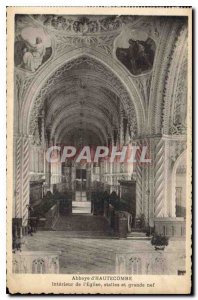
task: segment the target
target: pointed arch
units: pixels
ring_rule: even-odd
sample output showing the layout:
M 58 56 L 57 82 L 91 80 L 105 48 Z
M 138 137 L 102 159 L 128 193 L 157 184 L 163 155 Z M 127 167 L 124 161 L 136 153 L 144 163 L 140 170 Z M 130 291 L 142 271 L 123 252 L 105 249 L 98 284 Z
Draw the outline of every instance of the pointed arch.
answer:
M 137 123 L 137 130 L 138 136 L 143 129 L 145 121 L 145 115 L 144 106 L 140 95 L 135 85 L 132 80 L 126 73 L 123 69 L 113 58 L 107 57 L 95 50 L 86 48 L 80 48 L 69 52 L 71 53 L 66 53 L 51 62 L 51 64 L 43 68 L 36 74 L 35 79 L 31 84 L 26 92 L 24 96 L 21 112 L 20 125 L 20 129 L 23 134 L 29 134 L 31 118 L 36 117 L 33 108 L 39 106 L 38 97 L 43 98 L 43 93 L 44 87 L 49 83 L 49 79 L 53 81 L 53 77 L 56 72 L 57 75 L 64 66 L 71 67 L 71 64 L 76 62 L 79 59 L 87 58 L 88 59 L 102 68 L 109 74 L 112 74 L 108 84 L 113 84 L 113 80 L 115 80 L 114 86 L 117 90 L 122 95 L 121 99 L 127 110 L 131 114 L 135 112 L 135 116 Z M 134 106 L 134 111 L 131 110 Z

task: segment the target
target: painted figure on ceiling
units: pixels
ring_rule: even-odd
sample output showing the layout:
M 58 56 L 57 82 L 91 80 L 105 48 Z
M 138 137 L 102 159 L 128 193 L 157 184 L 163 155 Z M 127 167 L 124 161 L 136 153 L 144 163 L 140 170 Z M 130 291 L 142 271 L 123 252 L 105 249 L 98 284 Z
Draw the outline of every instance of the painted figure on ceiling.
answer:
M 151 70 L 153 65 L 155 52 L 155 45 L 154 41 L 150 38 L 149 37 L 146 41 L 136 40 L 130 39 L 128 40 L 129 46 L 128 48 L 117 48 L 116 53 L 117 58 L 122 62 L 133 75 L 139 75 L 143 73 L 147 72 Z
M 38 37 L 37 36 L 35 45 L 33 45 L 29 44 L 29 47 L 25 47 L 23 50 L 23 58 L 22 67 L 23 67 L 27 70 L 34 72 L 42 63 L 42 61 L 46 51 L 45 45 L 43 43 L 41 38 Z
M 35 72 L 42 64 L 50 58 L 52 51 L 51 39 L 47 32 L 44 28 L 36 26 L 31 24 L 31 20 L 24 19 L 22 15 L 22 17 L 16 19 L 16 28 L 14 60 L 15 60 L 15 66 L 20 68 L 31 72 Z

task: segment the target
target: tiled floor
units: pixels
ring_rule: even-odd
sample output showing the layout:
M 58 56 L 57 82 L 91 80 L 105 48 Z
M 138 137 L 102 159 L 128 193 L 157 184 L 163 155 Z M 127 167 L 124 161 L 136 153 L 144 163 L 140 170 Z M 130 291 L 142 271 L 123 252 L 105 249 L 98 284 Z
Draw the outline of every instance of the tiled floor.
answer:
M 22 249 L 28 251 L 61 251 L 60 262 L 60 273 L 73 274 L 111 274 L 115 273 L 115 261 L 116 253 L 129 253 L 133 251 L 141 251 L 142 249 L 150 251 L 154 251 L 149 241 L 138 241 L 122 239 L 107 239 L 97 238 L 97 234 L 94 238 L 85 238 L 85 233 L 81 231 L 83 237 L 79 237 L 80 232 L 78 232 L 78 238 L 74 237 L 76 232 L 52 231 L 42 231 L 35 233 L 32 237 L 30 236 L 26 237 L 26 241 Z M 185 247 L 182 241 L 172 241 L 167 248 L 172 251 L 178 251 Z

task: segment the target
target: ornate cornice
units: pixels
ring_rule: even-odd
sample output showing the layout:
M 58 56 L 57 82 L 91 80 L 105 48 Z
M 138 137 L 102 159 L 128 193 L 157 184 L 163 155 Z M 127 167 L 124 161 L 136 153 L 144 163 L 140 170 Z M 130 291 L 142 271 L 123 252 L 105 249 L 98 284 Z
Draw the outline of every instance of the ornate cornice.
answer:
M 32 21 L 42 26 L 51 31 L 56 31 L 60 32 L 64 34 L 75 36 L 85 35 L 87 36 L 95 34 L 102 34 L 107 32 L 111 32 L 120 30 L 122 23 L 120 18 L 116 15 L 112 16 L 84 15 L 80 16 L 70 15 L 52 15 L 31 15 Z

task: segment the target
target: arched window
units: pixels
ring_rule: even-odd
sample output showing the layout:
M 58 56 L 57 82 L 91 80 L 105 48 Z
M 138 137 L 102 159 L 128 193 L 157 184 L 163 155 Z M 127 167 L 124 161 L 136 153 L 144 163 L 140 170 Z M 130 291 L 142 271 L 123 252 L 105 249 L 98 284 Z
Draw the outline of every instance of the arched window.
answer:
M 131 274 L 142 274 L 142 268 L 141 259 L 137 257 L 133 257 L 130 259 L 131 265 Z
M 180 162 L 180 163 L 176 171 L 176 185 L 175 189 L 176 205 L 176 217 L 185 217 L 186 213 L 186 167 L 183 162 Z
M 32 273 L 35 274 L 41 274 L 46 273 L 45 261 L 43 259 L 39 258 L 37 259 L 35 259 L 32 264 Z
M 154 259 L 153 266 L 153 272 L 152 272 L 154 275 L 159 274 L 159 275 L 166 274 L 166 262 L 165 258 L 161 257 L 157 257 Z
M 186 173 L 186 164 L 187 166 L 186 157 L 186 151 L 184 151 L 178 158 L 175 163 L 173 168 L 172 177 L 172 203 L 173 215 L 176 217 L 185 217 L 186 213 L 186 178 L 187 180 Z

